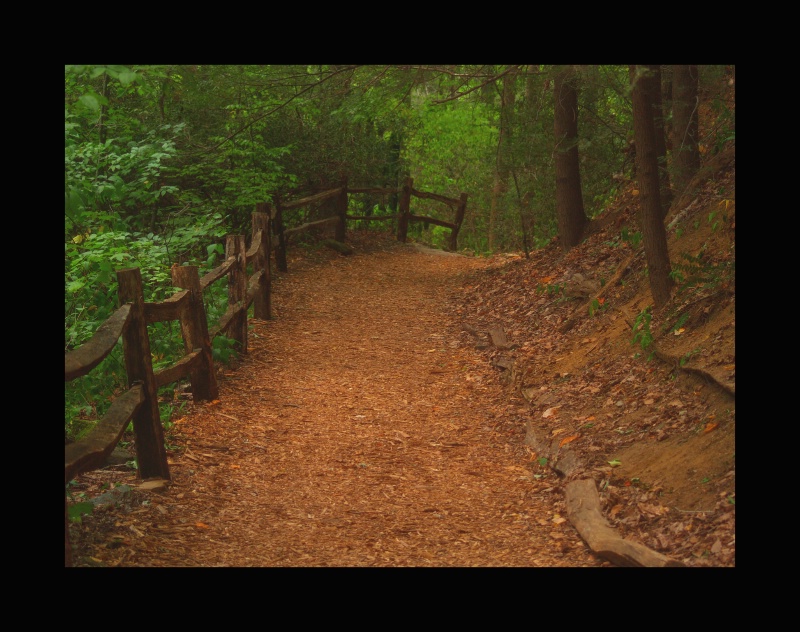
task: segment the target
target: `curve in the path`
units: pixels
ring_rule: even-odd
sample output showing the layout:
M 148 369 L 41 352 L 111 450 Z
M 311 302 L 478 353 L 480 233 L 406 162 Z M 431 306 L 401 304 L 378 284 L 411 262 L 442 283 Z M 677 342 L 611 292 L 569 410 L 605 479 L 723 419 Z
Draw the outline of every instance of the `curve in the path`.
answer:
M 167 494 L 152 501 L 160 506 L 149 529 L 142 528 L 130 566 L 601 566 L 564 517 L 563 497 L 545 480 L 534 478 L 518 434 L 512 441 L 498 433 L 498 414 L 519 414 L 520 431 L 524 434 L 524 413 L 513 406 L 498 410 L 498 402 L 508 399 L 483 359 L 469 346 L 446 308 L 447 296 L 480 261 L 463 257 L 443 257 L 400 246 L 390 252 L 359 253 L 291 271 L 275 280 L 274 321 L 251 323 L 251 354 L 220 385 L 220 403 L 199 406 L 178 425 L 187 450 L 172 464 L 173 482 Z

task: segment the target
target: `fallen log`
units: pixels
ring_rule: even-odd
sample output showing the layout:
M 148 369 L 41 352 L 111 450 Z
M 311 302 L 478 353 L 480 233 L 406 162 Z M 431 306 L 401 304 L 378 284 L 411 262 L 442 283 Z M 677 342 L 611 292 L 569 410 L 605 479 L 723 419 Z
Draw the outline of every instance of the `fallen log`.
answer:
M 593 552 L 599 556 L 619 566 L 634 567 L 681 567 L 685 566 L 682 562 L 671 559 L 639 543 L 624 539 L 611 527 L 606 522 L 602 513 L 595 481 L 591 479 L 580 479 L 568 483 L 566 487 L 566 497 L 567 513 L 570 521 Z

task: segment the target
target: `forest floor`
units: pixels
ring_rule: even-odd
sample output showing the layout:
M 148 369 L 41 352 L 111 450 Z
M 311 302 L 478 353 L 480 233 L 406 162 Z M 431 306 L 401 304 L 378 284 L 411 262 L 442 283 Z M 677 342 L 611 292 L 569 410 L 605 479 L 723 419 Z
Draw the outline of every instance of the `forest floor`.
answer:
M 484 258 L 446 253 L 372 233 L 350 232 L 351 257 L 324 248 L 290 249 L 289 271 L 273 278 L 273 320 L 250 320 L 250 353 L 221 370 L 219 401 L 191 403 L 190 395 L 176 390 L 173 423 L 167 434 L 172 480 L 164 487 L 138 480 L 130 465 L 114 465 L 79 476 L 69 488 L 74 501 L 92 499 L 96 509 L 70 528 L 75 566 L 168 567 L 406 567 L 609 567 L 615 564 L 592 552 L 566 514 L 564 485 L 577 475 L 595 480 L 605 521 L 623 537 L 688 566 L 735 567 L 735 163 L 732 158 L 697 184 L 667 219 L 672 267 L 684 275 L 669 306 L 646 318 L 650 295 L 641 243 L 636 239 L 636 193 L 632 185 L 583 244 L 563 254 L 556 243 L 532 253 Z M 572 454 L 570 474 L 558 467 L 567 452 Z

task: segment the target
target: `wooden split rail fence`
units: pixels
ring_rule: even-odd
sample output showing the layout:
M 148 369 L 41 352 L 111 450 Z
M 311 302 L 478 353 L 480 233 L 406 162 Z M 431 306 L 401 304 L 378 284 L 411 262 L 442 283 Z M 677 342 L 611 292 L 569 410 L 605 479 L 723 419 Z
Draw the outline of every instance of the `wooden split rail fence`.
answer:
M 110 354 L 121 337 L 128 389 L 114 398 L 106 414 L 84 438 L 65 446 L 65 486 L 79 474 L 103 467 L 129 425 L 133 426 L 139 479 L 170 479 L 157 395 L 160 387 L 189 377 L 194 401 L 208 401 L 219 397 L 212 354 L 212 340 L 221 333 L 236 341 L 238 353 L 247 354 L 247 312 L 252 304 L 254 318 L 271 319 L 271 282 L 270 261 L 273 250 L 278 270 L 287 271 L 286 251 L 288 237 L 316 226 L 335 224 L 335 240 L 345 242 L 346 220 L 379 221 L 397 218 L 397 240 L 406 242 L 409 221 L 420 221 L 451 228 L 450 249 L 456 250 L 458 233 L 465 214 L 467 195 L 463 194 L 457 199 L 415 190 L 409 177 L 399 190 L 383 188 L 348 188 L 345 180 L 339 188 L 287 203 L 258 204 L 252 216 L 252 236 L 250 248 L 245 248 L 245 235 L 227 235 L 224 262 L 200 278 L 198 266 L 172 266 L 172 284 L 182 290 L 160 302 L 145 302 L 140 269 L 134 268 L 117 271 L 119 307 L 82 346 L 65 354 L 65 382 L 87 375 Z M 159 371 L 153 371 L 148 324 L 179 320 L 185 353 L 179 361 Z M 349 193 L 400 194 L 398 214 L 383 216 L 353 216 L 347 214 Z M 289 210 L 318 203 L 333 198 L 338 199 L 334 216 L 286 229 L 283 214 Z M 229 307 L 214 327 L 209 327 L 203 301 L 203 291 L 227 276 Z M 455 222 L 410 213 L 411 196 L 440 201 L 455 209 Z M 67 498 L 65 494 L 65 566 L 73 565 Z M 278 243 L 272 243 L 273 233 Z

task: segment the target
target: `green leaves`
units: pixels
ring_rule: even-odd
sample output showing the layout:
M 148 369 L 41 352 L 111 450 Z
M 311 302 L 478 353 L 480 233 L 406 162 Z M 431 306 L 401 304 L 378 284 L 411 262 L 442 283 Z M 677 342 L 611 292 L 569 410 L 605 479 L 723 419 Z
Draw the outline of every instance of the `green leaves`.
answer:
M 638 344 L 644 351 L 648 351 L 652 345 L 654 341 L 653 335 L 651 331 L 650 324 L 652 319 L 651 306 L 647 306 L 637 317 L 633 327 L 634 335 L 631 344 Z M 652 357 L 652 353 L 648 356 L 648 360 Z
M 86 94 L 79 97 L 79 102 L 81 103 L 90 110 L 94 112 L 99 112 L 101 105 L 107 105 L 107 99 L 105 99 L 99 95 L 95 94 Z
M 71 522 L 80 523 L 82 522 L 82 517 L 86 515 L 92 515 L 94 507 L 91 502 L 78 502 L 80 503 L 68 504 L 67 509 L 69 519 Z
M 228 338 L 222 335 L 217 335 L 212 341 L 212 356 L 214 360 L 227 365 L 231 359 L 235 359 L 237 356 L 236 347 L 238 343 L 234 339 Z

